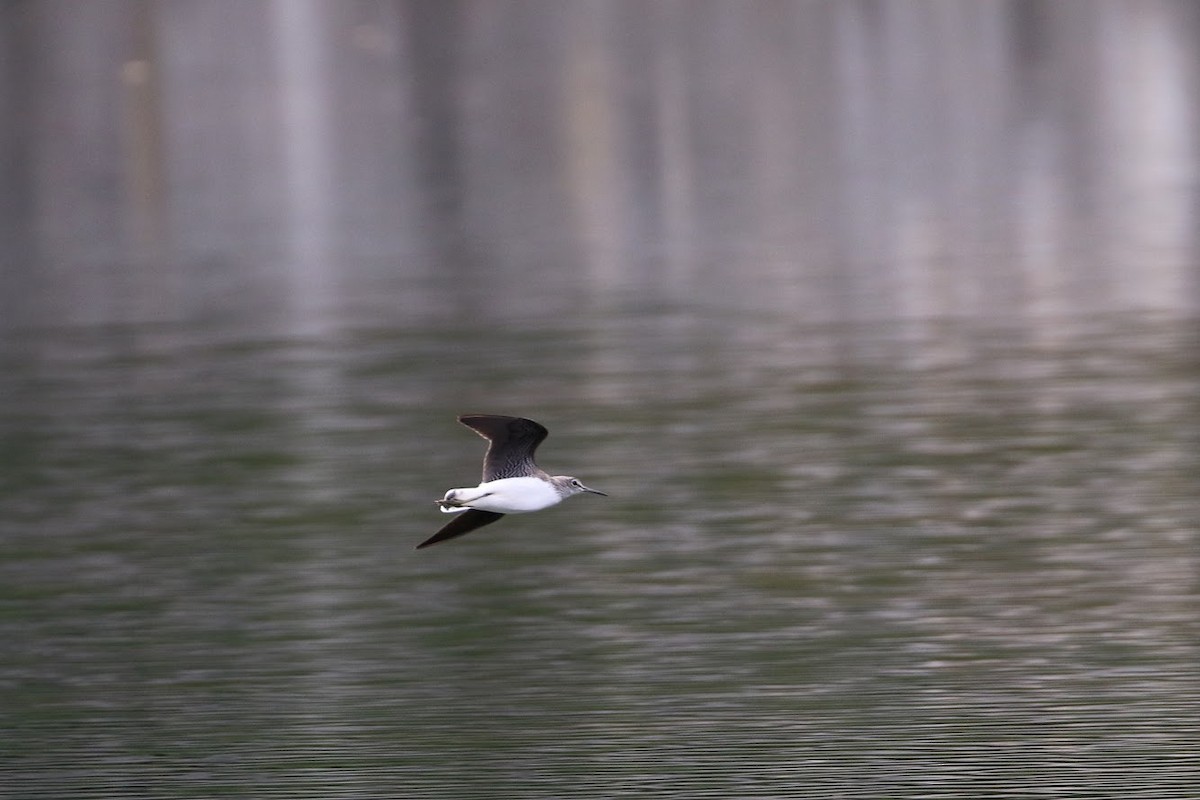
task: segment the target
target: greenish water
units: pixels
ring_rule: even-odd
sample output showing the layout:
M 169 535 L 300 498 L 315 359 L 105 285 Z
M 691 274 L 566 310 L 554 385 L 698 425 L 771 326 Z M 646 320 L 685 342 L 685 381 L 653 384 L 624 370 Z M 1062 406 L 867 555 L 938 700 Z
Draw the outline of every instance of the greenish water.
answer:
M 777 798 L 1194 797 L 1200 784 L 1200 436 L 1200 362 L 1193 322 L 1125 318 L 980 330 L 963 325 L 805 327 L 782 319 L 641 311 L 565 322 L 429 329 L 358 326 L 324 336 L 234 339 L 204 328 L 132 327 L 25 332 L 4 341 L 0 407 L 0 797 L 558 798 L 563 797 Z M 581 497 L 541 514 L 508 518 L 470 536 L 418 552 L 412 548 L 445 521 L 431 500 L 477 478 L 483 442 L 453 421 L 463 411 L 528 414 L 551 428 L 540 461 L 613 495 Z

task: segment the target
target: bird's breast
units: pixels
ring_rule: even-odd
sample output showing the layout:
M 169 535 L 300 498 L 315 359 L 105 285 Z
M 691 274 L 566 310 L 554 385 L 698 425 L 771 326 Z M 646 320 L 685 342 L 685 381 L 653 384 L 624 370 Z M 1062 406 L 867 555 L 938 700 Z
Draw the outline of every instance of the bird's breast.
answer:
M 558 492 L 549 482 L 533 477 L 516 477 L 481 483 L 478 488 L 482 495 L 465 503 L 473 508 L 505 514 L 530 512 L 540 510 L 556 504 L 562 499 Z

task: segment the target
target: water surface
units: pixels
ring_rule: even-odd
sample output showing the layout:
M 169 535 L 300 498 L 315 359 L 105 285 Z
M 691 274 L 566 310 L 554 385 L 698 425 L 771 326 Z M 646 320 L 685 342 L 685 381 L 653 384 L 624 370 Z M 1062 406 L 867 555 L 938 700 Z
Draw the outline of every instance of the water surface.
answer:
M 981 329 L 964 323 L 806 326 L 778 317 L 646 309 L 496 326 L 343 325 L 328 335 L 236 338 L 204 325 L 33 330 L 6 340 L 0 390 L 0 727 L 0 795 L 15 797 L 240 797 L 387 798 L 710 797 L 1193 797 L 1200 782 L 1200 600 L 1197 480 L 1200 381 L 1192 323 L 1129 317 Z M 484 443 L 453 421 L 464 410 L 529 414 L 551 428 L 540 461 L 607 491 L 419 552 L 411 548 L 444 522 L 431 500 L 476 478 Z

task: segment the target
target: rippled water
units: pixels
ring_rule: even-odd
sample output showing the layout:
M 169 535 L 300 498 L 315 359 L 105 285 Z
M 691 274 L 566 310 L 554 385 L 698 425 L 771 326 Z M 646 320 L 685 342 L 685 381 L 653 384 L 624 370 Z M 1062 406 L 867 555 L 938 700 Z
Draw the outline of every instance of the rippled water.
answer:
M 329 337 L 234 340 L 197 327 L 48 330 L 8 340 L 3 352 L 0 603 L 0 795 L 17 798 L 104 797 L 523 798 L 580 797 L 1195 798 L 1200 784 L 1199 373 L 1194 326 L 1176 320 L 1102 319 L 1066 327 L 805 327 L 783 319 L 648 312 L 580 317 L 568 323 L 430 330 L 359 326 Z M 411 549 L 444 521 L 431 500 L 477 476 L 483 443 L 453 420 L 463 410 L 529 414 L 552 429 L 541 462 L 607 491 L 419 552 Z

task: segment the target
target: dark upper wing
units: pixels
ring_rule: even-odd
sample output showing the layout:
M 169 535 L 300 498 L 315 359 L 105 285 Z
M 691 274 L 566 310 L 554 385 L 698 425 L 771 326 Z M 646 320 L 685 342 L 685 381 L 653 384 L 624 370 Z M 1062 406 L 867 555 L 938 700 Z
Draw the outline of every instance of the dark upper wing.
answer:
M 416 546 L 417 550 L 442 541 L 460 536 L 492 523 L 501 518 L 503 514 L 475 509 L 471 509 L 455 515 L 453 519 L 431 537 Z
M 524 476 L 535 473 L 534 452 L 548 434 L 548 430 L 536 422 L 523 418 L 495 415 L 463 415 L 458 418 L 461 423 L 471 428 L 490 442 L 484 460 L 482 481 L 487 482 L 504 478 Z

